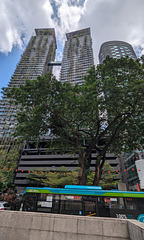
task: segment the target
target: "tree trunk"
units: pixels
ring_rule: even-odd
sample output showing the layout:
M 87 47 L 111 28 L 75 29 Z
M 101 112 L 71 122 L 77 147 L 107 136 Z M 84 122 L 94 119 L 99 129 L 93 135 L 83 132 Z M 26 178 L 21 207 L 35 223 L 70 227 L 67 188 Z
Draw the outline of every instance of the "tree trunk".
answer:
M 86 185 L 87 183 L 87 176 L 90 170 L 91 158 L 91 154 L 88 158 L 87 160 L 84 156 L 81 155 L 80 162 L 80 168 L 81 166 L 79 173 L 80 173 L 79 176 L 79 185 Z M 80 158 L 80 155 L 79 156 Z
M 80 171 L 79 178 L 79 185 L 86 185 L 87 183 L 87 175 L 84 167 L 83 169 L 80 169 L 79 173 Z
M 88 162 L 89 164 L 89 160 L 86 165 L 86 161 L 83 153 L 81 149 L 79 147 L 78 150 L 79 158 L 80 168 L 78 176 L 79 181 L 79 185 L 86 185 L 87 183 L 87 171 L 88 173 L 87 169 L 89 165 Z M 78 144 L 78 137 L 77 139 L 77 146 Z
M 97 165 L 95 174 L 93 184 L 95 186 L 99 186 L 100 176 L 101 178 L 100 169 L 100 165 L 101 164 Z

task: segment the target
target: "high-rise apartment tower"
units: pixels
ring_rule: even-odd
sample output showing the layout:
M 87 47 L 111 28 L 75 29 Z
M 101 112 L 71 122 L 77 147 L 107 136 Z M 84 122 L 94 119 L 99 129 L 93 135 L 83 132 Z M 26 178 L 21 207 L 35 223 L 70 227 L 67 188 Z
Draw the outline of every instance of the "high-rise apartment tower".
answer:
M 36 35 L 31 37 L 26 49 L 23 54 L 20 61 L 17 66 L 15 71 L 11 78 L 11 79 L 8 85 L 8 88 L 14 87 L 18 87 L 20 84 L 24 84 L 26 79 L 30 79 L 32 80 L 37 78 L 37 76 L 45 74 L 47 72 L 52 70 L 52 66 L 48 66 L 48 62 L 49 62 L 55 59 L 56 43 L 55 33 L 54 29 L 36 29 L 35 31 Z M 11 139 L 11 135 L 14 131 L 17 124 L 15 117 L 16 111 L 15 107 L 11 105 L 10 104 L 6 96 L 4 95 L 2 100 L 0 102 L 0 143 L 3 144 L 7 139 L 7 141 Z
M 100 48 L 99 55 L 99 61 L 101 65 L 107 56 L 118 59 L 122 57 L 127 57 L 131 58 L 135 60 L 137 59 L 137 57 L 134 51 L 132 46 L 128 43 L 123 41 L 110 41 L 103 43 Z M 126 170 L 125 172 L 126 164 L 127 164 L 124 157 L 124 153 L 121 153 L 120 157 L 119 158 L 119 164 L 121 177 L 121 181 L 127 184 L 127 188 L 129 187 L 129 183 L 131 180 L 131 176 L 127 174 Z M 135 174 L 136 179 L 137 178 L 137 174 Z M 133 165 L 130 167 L 133 168 Z M 133 178 L 132 179 L 133 181 Z
M 67 39 L 65 43 L 62 61 L 60 79 L 63 82 L 70 82 L 73 86 L 75 83 L 82 84 L 83 82 L 83 76 L 86 75 L 87 71 L 94 65 L 93 52 L 92 45 L 92 41 L 90 33 L 90 28 L 86 28 L 88 29 L 85 29 L 69 33 L 66 34 Z
M 135 53 L 132 47 L 129 43 L 121 41 L 110 41 L 103 43 L 101 46 L 99 53 L 99 59 L 100 65 L 106 57 L 107 56 L 109 56 L 113 58 L 117 58 L 117 59 L 122 57 L 126 57 L 127 56 L 135 60 L 137 59 L 135 58 L 137 58 Z

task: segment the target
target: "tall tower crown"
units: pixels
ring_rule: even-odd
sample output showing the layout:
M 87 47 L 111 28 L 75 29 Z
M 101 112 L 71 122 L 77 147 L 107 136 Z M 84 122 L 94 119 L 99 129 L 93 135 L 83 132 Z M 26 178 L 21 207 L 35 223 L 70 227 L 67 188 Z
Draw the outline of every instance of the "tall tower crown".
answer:
M 135 53 L 132 47 L 129 43 L 122 41 L 109 41 L 104 43 L 103 43 L 100 48 L 99 55 L 99 61 L 101 64 L 106 57 L 107 56 L 109 56 L 113 58 L 119 58 L 128 56 L 129 57 L 134 59 L 135 61 L 136 59 L 137 58 Z

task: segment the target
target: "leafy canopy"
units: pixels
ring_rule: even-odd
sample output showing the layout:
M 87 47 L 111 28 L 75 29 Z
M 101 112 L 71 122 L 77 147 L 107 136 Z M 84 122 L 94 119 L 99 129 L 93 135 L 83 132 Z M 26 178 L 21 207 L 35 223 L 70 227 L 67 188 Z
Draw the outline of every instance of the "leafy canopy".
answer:
M 22 85 L 18 88 L 12 88 L 10 92 L 7 91 L 10 98 L 14 100 L 12 103 L 18 105 L 19 109 L 17 116 L 18 124 L 15 135 L 23 137 L 27 139 L 36 139 L 49 132 L 53 139 L 52 144 L 56 144 L 58 148 L 64 151 L 71 149 L 72 152 L 78 153 L 80 165 L 82 172 L 82 184 L 86 183 L 87 174 L 90 168 L 92 151 L 95 149 L 97 156 L 97 160 L 95 164 L 96 176 L 95 174 L 94 184 L 98 183 L 105 160 L 107 151 L 118 154 L 122 151 L 131 151 L 143 145 L 144 127 L 143 128 L 144 105 L 144 65 L 142 60 L 136 60 L 125 58 L 117 59 L 107 58 L 103 64 L 91 68 L 88 73 L 82 86 L 77 85 L 73 86 L 69 83 L 62 83 L 58 81 L 49 73 L 44 76 L 39 77 L 35 80 L 27 80 L 25 85 Z
M 27 176 L 27 178 L 29 181 L 30 186 L 40 186 L 55 187 L 62 188 L 66 186 L 64 185 L 76 185 L 79 183 L 78 176 L 78 171 L 74 171 L 72 172 L 68 171 L 68 169 L 64 167 L 61 167 L 57 173 L 56 171 L 50 172 L 47 168 L 44 172 L 40 169 L 36 170 L 34 168 Z M 118 180 L 118 176 L 116 172 L 113 167 L 108 163 L 110 162 L 105 162 L 104 166 L 102 170 L 102 178 L 100 181 L 100 185 L 102 188 L 103 189 L 113 189 L 117 188 Z M 94 172 L 91 172 L 91 170 L 88 174 L 87 181 L 87 185 L 91 185 L 93 184 L 94 176 Z
M 3 149 L 1 146 L 0 151 L 0 191 L 5 192 L 10 188 L 14 189 L 15 191 L 15 185 L 13 184 L 14 178 L 14 172 L 17 166 L 19 155 L 20 146 L 19 146 L 15 144 L 14 146 L 13 144 L 8 152 L 8 149 Z
M 29 184 L 32 186 L 38 186 L 43 185 L 41 186 L 56 187 L 60 187 L 62 188 L 66 186 L 64 185 L 74 185 L 78 183 L 78 173 L 77 171 L 69 172 L 67 168 L 63 167 L 61 167 L 58 173 L 54 171 L 53 172 L 49 172 L 49 171 L 47 168 L 43 173 L 41 169 L 38 169 L 37 171 L 33 169 L 28 175 L 27 178 L 29 180 Z

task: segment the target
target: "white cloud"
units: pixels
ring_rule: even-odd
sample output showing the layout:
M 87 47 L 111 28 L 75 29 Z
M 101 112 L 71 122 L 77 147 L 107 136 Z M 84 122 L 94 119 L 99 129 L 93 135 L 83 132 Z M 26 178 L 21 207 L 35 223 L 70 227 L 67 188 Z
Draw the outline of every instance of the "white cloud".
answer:
M 95 62 L 98 63 L 98 54 L 101 44 L 106 41 L 117 40 L 125 41 L 131 44 L 136 50 L 138 46 L 144 47 L 144 13 L 143 15 L 144 7 L 144 1 L 142 0 L 97 0 L 98 1 L 92 0 L 87 0 L 85 7 L 85 14 L 80 18 L 79 28 L 91 27 L 91 31 L 92 35 L 94 51 Z
M 54 21 L 52 21 L 51 16 L 53 12 L 52 8 L 48 0 L 23 0 L 25 1 L 17 0 L 1 0 L 0 17 L 0 33 L 1 37 L 0 46 L 0 51 L 2 52 L 6 52 L 6 53 L 11 51 L 13 46 L 16 45 L 22 46 L 22 39 L 21 41 L 22 36 L 25 36 L 25 39 L 29 39 L 31 35 L 35 28 L 48 27 L 54 27 Z
M 34 31 L 35 28 L 42 28 L 46 27 L 55 28 L 58 40 L 64 42 L 65 34 L 66 32 L 75 30 L 77 27 L 81 16 L 83 12 L 83 7 L 74 5 L 71 0 L 24 0 L 25 1 L 17 0 L 1 0 L 0 17 L 0 33 L 1 37 L 0 46 L 0 52 L 4 52 L 6 53 L 11 51 L 13 46 L 16 45 L 22 46 L 22 42 L 21 37 L 24 36 L 26 37 L 24 39 L 28 40 Z M 57 8 L 57 16 L 60 20 L 59 23 L 54 15 L 54 12 L 51 3 L 55 4 Z M 76 3 L 80 5 L 81 0 L 79 1 L 77 0 Z
M 60 27 L 57 29 L 58 35 L 65 34 L 67 32 L 76 30 L 78 28 L 78 24 L 82 15 L 84 12 L 84 8 L 81 6 L 69 5 L 69 0 L 63 0 L 59 6 L 58 12 L 58 16 L 60 19 Z M 58 3 L 58 0 L 57 1 Z
M 1 4 L 0 11 L 0 34 L 1 38 L 0 45 L 0 52 L 10 52 L 15 44 L 22 48 L 22 35 L 26 41 L 28 40 L 34 31 L 35 28 L 41 28 L 46 27 L 55 28 L 57 41 L 61 44 L 61 49 L 64 42 L 66 32 L 74 31 L 78 29 L 90 27 L 92 36 L 94 52 L 95 62 L 98 63 L 98 54 L 100 46 L 103 42 L 113 40 L 119 40 L 126 41 L 132 44 L 136 50 L 140 45 L 143 50 L 144 48 L 144 16 L 143 12 L 144 8 L 144 0 L 86 0 L 23 0 L 0 0 Z
M 10 1 L 6 0 L 1 2 L 0 13 L 0 34 L 1 38 L 0 45 L 0 51 L 8 53 L 7 52 L 11 51 L 12 47 L 12 46 L 17 44 L 20 46 L 22 45 L 21 38 L 21 34 L 20 34 L 18 25 L 16 20 L 17 18 L 17 16 L 15 14 L 15 9 L 13 5 L 12 5 Z M 13 12 L 14 16 L 13 18 L 12 14 Z M 9 8 L 6 7 L 9 6 Z M 11 10 L 11 11 L 8 10 L 12 9 Z M 13 21 L 13 25 L 12 23 Z

